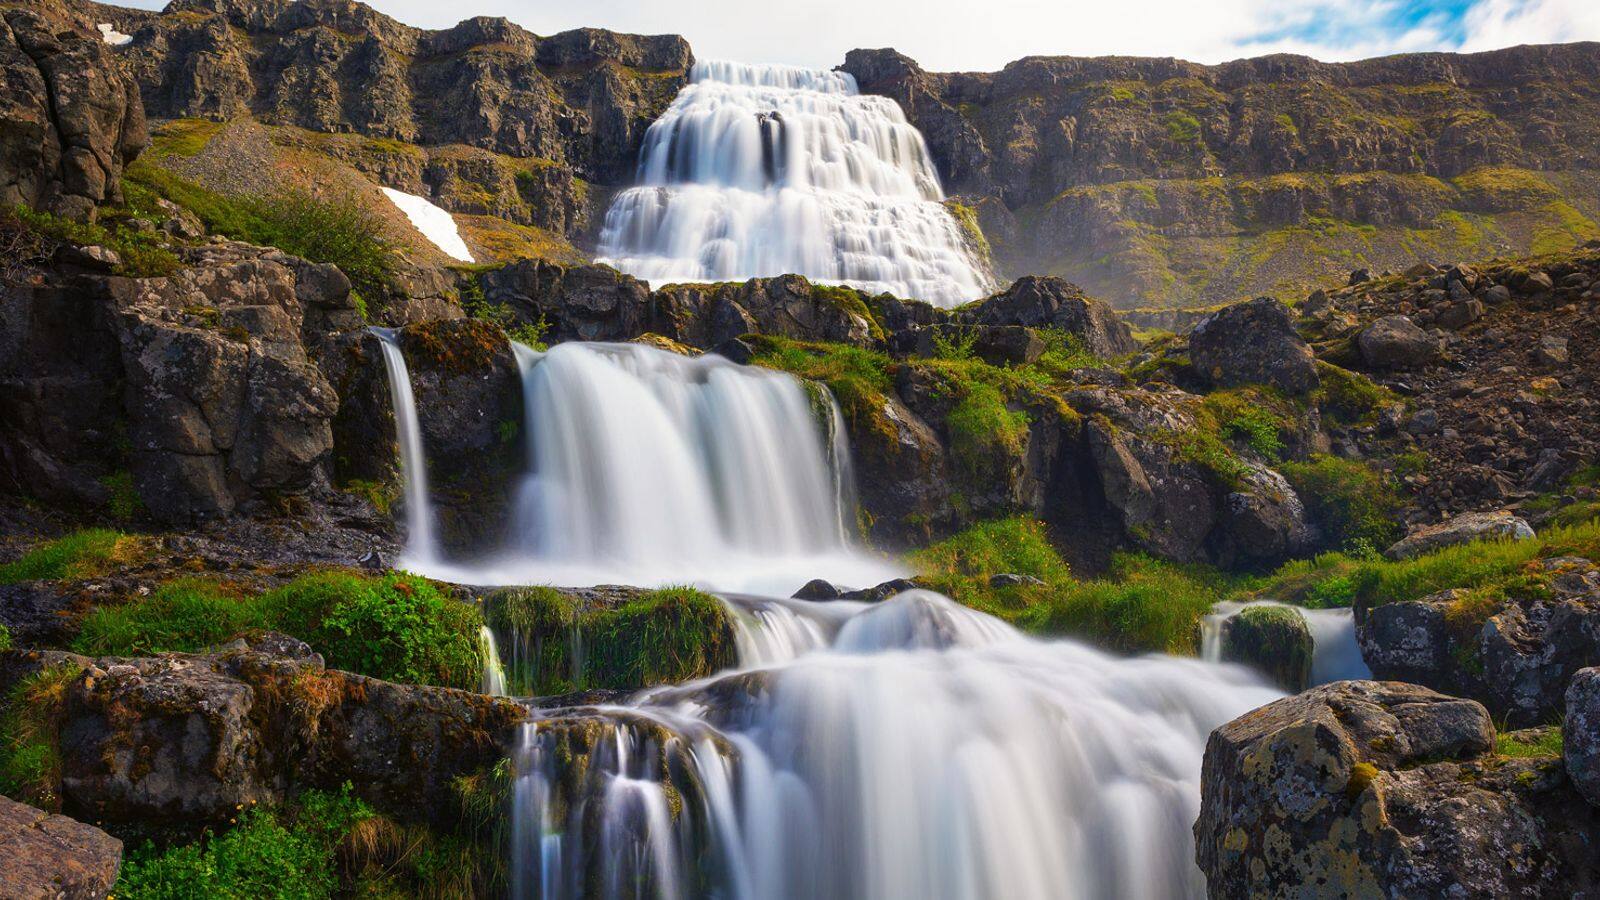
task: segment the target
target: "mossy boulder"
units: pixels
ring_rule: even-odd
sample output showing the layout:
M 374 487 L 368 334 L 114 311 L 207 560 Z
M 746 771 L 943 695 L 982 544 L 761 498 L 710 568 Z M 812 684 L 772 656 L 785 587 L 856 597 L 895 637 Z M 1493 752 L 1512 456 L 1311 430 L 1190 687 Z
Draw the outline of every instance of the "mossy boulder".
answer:
M 538 587 L 501 589 L 484 598 L 487 621 L 496 634 L 511 693 L 522 695 L 549 696 L 589 690 L 629 690 L 705 677 L 738 663 L 732 615 L 716 597 L 690 588 L 645 589 L 620 587 L 565 589 Z
M 1304 690 L 1309 681 L 1314 649 L 1314 643 L 1303 615 L 1292 607 L 1263 605 L 1248 607 L 1228 619 L 1223 626 L 1221 656 L 1224 661 L 1244 664 L 1262 672 L 1276 685 L 1291 693 Z

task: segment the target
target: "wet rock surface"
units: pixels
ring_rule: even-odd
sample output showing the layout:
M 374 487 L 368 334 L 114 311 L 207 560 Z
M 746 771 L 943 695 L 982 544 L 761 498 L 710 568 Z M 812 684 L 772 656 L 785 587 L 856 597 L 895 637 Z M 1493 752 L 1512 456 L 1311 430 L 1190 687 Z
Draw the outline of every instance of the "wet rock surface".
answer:
M 1306 891 L 1345 896 L 1501 896 L 1562 894 L 1594 884 L 1599 871 L 1590 848 L 1600 836 L 1600 816 L 1576 794 L 1557 759 L 1510 759 L 1494 755 L 1494 728 L 1483 706 L 1398 682 L 1357 682 L 1329 684 L 1256 710 L 1214 731 L 1206 748 L 1200 816 L 1194 827 L 1198 859 L 1211 896 L 1296 896 Z

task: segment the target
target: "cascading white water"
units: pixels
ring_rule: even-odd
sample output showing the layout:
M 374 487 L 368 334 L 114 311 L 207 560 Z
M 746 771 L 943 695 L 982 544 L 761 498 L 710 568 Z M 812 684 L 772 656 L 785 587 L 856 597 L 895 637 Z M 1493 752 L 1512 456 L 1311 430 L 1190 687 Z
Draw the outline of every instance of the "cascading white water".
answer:
M 746 634 L 738 646 L 756 666 L 685 686 L 655 689 L 622 706 L 560 711 L 525 729 L 516 764 L 513 888 L 516 897 L 948 898 L 1185 897 L 1204 894 L 1189 829 L 1198 811 L 1200 766 L 1205 739 L 1214 727 L 1279 696 L 1241 668 L 1165 657 L 1118 659 L 1074 642 L 1031 640 L 996 620 L 927 591 L 911 591 L 880 604 L 732 601 Z M 581 766 L 572 762 L 572 734 L 563 725 L 581 719 L 605 728 Z
M 435 532 L 429 493 L 424 450 L 408 368 L 395 334 L 389 330 L 375 327 L 369 330 L 379 338 L 389 384 L 400 455 L 407 529 L 407 564 L 427 566 L 440 558 Z
M 1353 611 L 1347 608 L 1319 609 L 1290 607 L 1298 610 L 1305 620 L 1313 642 L 1313 656 L 1309 687 L 1343 680 L 1371 678 L 1371 673 L 1362 656 L 1356 634 Z M 1201 621 L 1201 655 L 1207 662 L 1221 662 L 1223 632 L 1226 621 L 1251 605 L 1288 606 L 1274 601 L 1232 602 L 1218 602 Z
M 566 343 L 543 352 L 513 345 L 523 381 L 528 459 L 526 476 L 515 505 L 512 544 L 500 555 L 466 564 L 437 563 L 426 568 L 428 575 L 469 584 L 658 585 L 692 583 L 718 588 L 788 593 L 815 576 L 867 587 L 902 573 L 893 564 L 855 552 L 851 545 L 852 479 L 837 410 L 824 392 L 812 396 L 794 377 L 713 357 L 690 358 L 643 345 Z
M 991 285 L 952 214 L 941 205 L 943 194 L 923 138 L 890 98 L 859 95 L 852 75 L 839 72 L 701 60 L 695 65 L 690 82 L 644 136 L 637 186 L 617 194 L 605 218 L 597 260 L 656 283 L 722 281 L 791 274 L 950 306 L 982 296 Z

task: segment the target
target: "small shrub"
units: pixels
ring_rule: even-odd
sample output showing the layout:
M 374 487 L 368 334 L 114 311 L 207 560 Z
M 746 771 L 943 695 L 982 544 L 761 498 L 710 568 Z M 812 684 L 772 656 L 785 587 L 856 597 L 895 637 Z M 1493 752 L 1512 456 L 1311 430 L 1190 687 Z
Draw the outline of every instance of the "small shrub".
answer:
M 114 272 L 131 277 L 154 277 L 172 274 L 182 267 L 180 260 L 165 246 L 163 237 L 159 233 L 136 230 L 118 216 L 108 216 L 101 223 L 81 223 L 24 207 L 8 210 L 0 209 L 0 233 L 27 231 L 35 236 L 30 253 L 40 258 L 47 257 L 54 244 L 66 243 L 82 246 L 101 246 L 116 252 L 121 260 Z
M 1197 118 L 1186 112 L 1175 110 L 1166 114 L 1162 121 L 1168 138 L 1172 143 L 1184 144 L 1191 144 L 1199 141 L 1201 133 L 1201 124 Z
M 1321 525 L 1331 545 L 1338 547 L 1352 547 L 1363 543 L 1371 547 L 1386 547 L 1403 535 L 1398 516 L 1403 501 L 1387 475 L 1359 462 L 1326 455 L 1315 455 L 1306 462 L 1284 462 L 1280 469 L 1305 504 L 1313 520 Z
M 70 534 L 34 549 L 17 560 L 0 566 L 0 585 L 33 580 L 55 580 L 88 578 L 101 574 L 113 563 L 129 561 L 138 554 L 138 541 L 133 538 L 107 529 L 88 529 Z
M 970 473 L 981 472 L 988 463 L 997 462 L 1001 464 L 1020 455 L 1028 435 L 1029 416 L 1024 412 L 1010 409 L 1000 389 L 989 383 L 973 382 L 966 385 L 959 400 L 946 417 L 945 424 L 949 434 L 951 450 L 955 457 Z
M 935 358 L 949 360 L 964 360 L 973 358 L 978 331 L 974 329 L 953 328 L 955 329 L 934 329 L 932 337 Z

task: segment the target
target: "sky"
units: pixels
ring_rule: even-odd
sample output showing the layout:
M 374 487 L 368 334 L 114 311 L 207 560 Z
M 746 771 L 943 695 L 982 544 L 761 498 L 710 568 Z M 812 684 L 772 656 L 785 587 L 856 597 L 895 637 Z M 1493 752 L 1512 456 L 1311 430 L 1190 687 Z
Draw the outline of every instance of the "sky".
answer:
M 933 71 L 991 71 L 1026 55 L 1109 55 L 1172 56 L 1208 64 L 1280 51 L 1335 61 L 1421 50 L 1477 51 L 1521 44 L 1600 40 L 1600 0 L 1053 0 L 670 0 L 386 0 L 365 2 L 415 27 L 440 28 L 472 15 L 504 16 L 541 35 L 586 25 L 636 33 L 677 33 L 688 37 L 697 57 L 829 67 L 839 64 L 849 48 L 895 47 Z M 160 9 L 164 0 L 119 0 L 128 5 Z

